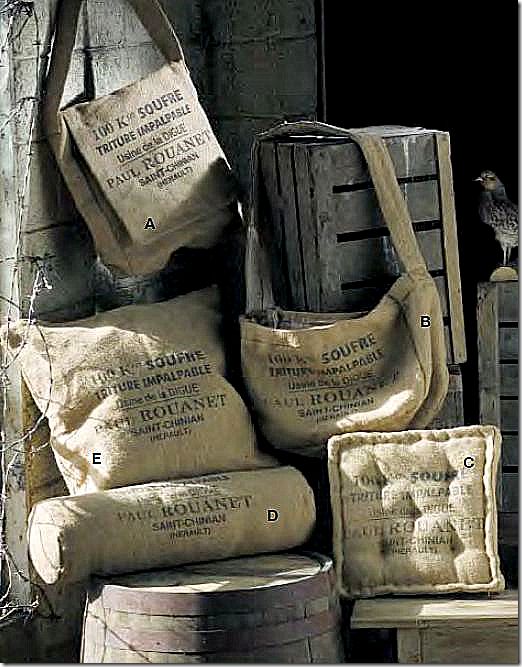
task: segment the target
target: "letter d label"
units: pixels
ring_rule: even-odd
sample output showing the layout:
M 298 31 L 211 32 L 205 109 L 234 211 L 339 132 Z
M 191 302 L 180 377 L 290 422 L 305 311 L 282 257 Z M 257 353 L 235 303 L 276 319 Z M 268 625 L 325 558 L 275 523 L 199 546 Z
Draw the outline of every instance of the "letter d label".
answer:
M 267 521 L 271 522 L 276 521 L 277 521 L 279 516 L 279 512 L 276 510 L 272 509 L 268 509 L 267 512 Z

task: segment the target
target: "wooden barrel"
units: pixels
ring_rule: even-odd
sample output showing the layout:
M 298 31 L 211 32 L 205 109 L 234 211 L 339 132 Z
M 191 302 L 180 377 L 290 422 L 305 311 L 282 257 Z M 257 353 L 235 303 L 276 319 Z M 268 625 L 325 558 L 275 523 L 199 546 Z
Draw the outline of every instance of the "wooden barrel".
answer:
M 94 581 L 89 592 L 84 621 L 82 648 L 82 663 L 225 663 L 248 662 L 275 663 L 343 663 L 339 602 L 334 590 L 333 564 L 330 559 L 314 553 L 299 554 L 290 553 L 226 560 Z

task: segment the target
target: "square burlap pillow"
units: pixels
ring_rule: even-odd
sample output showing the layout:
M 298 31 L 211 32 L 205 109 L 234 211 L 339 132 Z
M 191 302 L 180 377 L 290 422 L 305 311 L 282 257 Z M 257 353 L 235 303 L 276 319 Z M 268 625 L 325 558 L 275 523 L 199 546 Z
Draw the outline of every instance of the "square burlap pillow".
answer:
M 225 351 L 221 333 L 220 299 L 217 287 L 210 287 L 159 303 L 124 306 L 85 319 L 61 324 L 16 322 L 3 331 L 13 362 L 18 363 L 36 404 L 49 422 L 52 446 L 56 461 L 71 494 L 85 493 L 129 485 L 231 470 L 246 470 L 277 465 L 276 459 L 258 451 L 250 415 L 239 394 L 225 377 Z
M 493 426 L 473 426 L 442 430 L 418 430 L 388 433 L 355 433 L 332 437 L 328 443 L 330 485 L 334 525 L 334 550 L 339 589 L 348 598 L 369 597 L 386 593 L 403 594 L 497 591 L 504 587 L 497 550 L 497 520 L 495 490 L 496 473 L 500 452 L 500 432 Z

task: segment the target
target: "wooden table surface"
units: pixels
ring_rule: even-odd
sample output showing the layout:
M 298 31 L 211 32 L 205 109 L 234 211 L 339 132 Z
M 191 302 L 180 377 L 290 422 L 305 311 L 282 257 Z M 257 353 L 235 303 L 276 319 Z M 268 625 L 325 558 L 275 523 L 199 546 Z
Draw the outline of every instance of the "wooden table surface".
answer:
M 408 597 L 380 598 L 356 601 L 350 623 L 352 630 L 375 629 L 397 629 L 397 662 L 404 664 L 424 663 L 429 664 L 518 664 L 518 590 L 509 590 L 496 595 L 475 597 L 467 596 L 451 596 L 424 598 Z
M 518 590 L 509 590 L 490 597 L 445 596 L 440 598 L 401 597 L 387 598 L 376 598 L 365 600 L 358 600 L 355 604 L 351 620 L 351 629 L 374 628 L 391 628 L 410 627 L 424 621 L 452 621 L 518 619 Z

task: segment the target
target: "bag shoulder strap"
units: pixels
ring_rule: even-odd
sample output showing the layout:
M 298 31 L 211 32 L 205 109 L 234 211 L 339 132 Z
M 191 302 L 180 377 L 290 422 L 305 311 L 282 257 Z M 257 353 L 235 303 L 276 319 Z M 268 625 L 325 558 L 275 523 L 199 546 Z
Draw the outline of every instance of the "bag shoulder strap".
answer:
M 260 176 L 258 154 L 260 143 L 267 140 L 294 136 L 309 137 L 325 136 L 350 138 L 359 146 L 367 163 L 384 219 L 389 229 L 391 238 L 399 258 L 402 262 L 407 273 L 420 277 L 429 275 L 425 261 L 419 248 L 408 209 L 397 180 L 392 160 L 384 141 L 374 128 L 349 130 L 314 121 L 301 121 L 290 123 L 282 123 L 257 136 L 253 147 L 252 162 L 252 179 L 253 189 L 251 205 L 252 217 L 257 218 L 260 212 L 258 190 Z
M 46 85 L 46 90 L 43 108 L 43 116 L 48 134 L 60 133 L 61 127 L 58 116 L 67 77 L 70 67 L 73 49 L 75 42 L 80 12 L 84 0 L 62 0 L 57 9 L 57 16 L 55 37 Z M 166 14 L 157 0 L 128 0 L 143 25 L 149 33 L 165 58 L 169 62 L 184 61 L 183 51 L 175 32 Z

